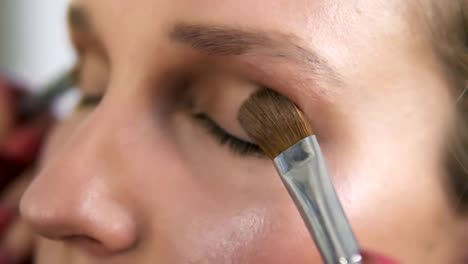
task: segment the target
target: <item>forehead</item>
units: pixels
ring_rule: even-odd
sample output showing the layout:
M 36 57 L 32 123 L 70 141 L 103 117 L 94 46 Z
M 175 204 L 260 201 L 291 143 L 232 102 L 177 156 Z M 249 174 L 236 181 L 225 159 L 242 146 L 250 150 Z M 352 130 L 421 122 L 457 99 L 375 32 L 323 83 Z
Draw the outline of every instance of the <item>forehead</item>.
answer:
M 136 0 L 132 1 L 118 0 L 73 0 L 72 2 L 86 8 L 91 15 L 98 32 L 107 35 L 119 36 L 129 30 L 135 34 L 139 31 L 157 31 L 168 27 L 175 22 L 188 22 L 202 24 L 224 25 L 265 30 L 272 30 L 301 36 L 312 35 L 317 32 L 322 33 L 329 31 L 334 28 L 335 33 L 353 26 L 360 26 L 364 23 L 373 23 L 383 24 L 386 20 L 400 19 L 407 5 L 408 0 L 392 0 L 388 1 L 378 0 L 221 0 Z
M 114 39 L 126 34 L 137 36 L 138 34 L 149 35 L 160 34 L 174 24 L 186 22 L 196 24 L 203 24 L 242 27 L 246 29 L 271 30 L 279 32 L 291 33 L 301 36 L 304 32 L 304 26 L 311 22 L 314 17 L 313 13 L 324 8 L 324 1 L 317 1 L 299 0 L 295 1 L 285 0 L 225 0 L 221 1 L 217 0 L 137 0 L 133 1 L 113 0 L 74 0 L 73 4 L 84 8 L 92 19 L 94 27 L 103 39 Z
M 295 0 L 296 1 L 284 0 L 225 0 L 221 1 L 213 0 L 143 0 L 127 1 L 119 0 L 115 1 L 111 0 L 103 0 L 99 1 L 87 0 L 74 0 L 73 3 L 78 4 L 92 10 L 97 16 L 110 18 L 115 15 L 117 19 L 121 15 L 131 16 L 136 15 L 149 15 L 153 19 L 153 23 L 157 23 L 167 19 L 180 19 L 185 18 L 190 20 L 194 19 L 201 20 L 205 22 L 219 22 L 249 25 L 254 22 L 259 24 L 268 25 L 272 23 L 278 25 L 282 24 L 274 22 L 297 20 L 302 20 L 311 16 L 313 11 L 321 7 L 326 5 L 326 1 Z
M 173 46 L 168 39 L 168 34 L 174 26 L 180 23 L 220 26 L 266 32 L 274 32 L 294 37 L 306 49 L 315 50 L 332 63 L 338 65 L 345 59 L 345 54 L 340 57 L 335 55 L 339 49 L 358 49 L 369 45 L 369 40 L 379 38 L 379 35 L 391 34 L 403 37 L 402 30 L 409 30 L 403 18 L 407 0 L 233 0 L 136 0 L 132 1 L 118 0 L 74 0 L 74 4 L 85 9 L 93 28 L 110 57 L 127 57 L 123 61 L 154 58 L 154 55 L 167 56 L 162 50 L 172 50 Z

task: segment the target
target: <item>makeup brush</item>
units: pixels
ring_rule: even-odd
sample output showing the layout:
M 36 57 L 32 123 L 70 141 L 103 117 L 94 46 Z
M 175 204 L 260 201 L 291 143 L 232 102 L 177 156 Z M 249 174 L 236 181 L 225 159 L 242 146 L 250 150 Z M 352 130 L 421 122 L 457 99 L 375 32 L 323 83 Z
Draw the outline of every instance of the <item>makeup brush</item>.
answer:
M 300 109 L 287 98 L 269 89 L 264 89 L 252 95 L 242 106 L 239 113 L 239 121 L 249 136 L 255 141 L 268 157 L 272 159 L 283 183 L 291 196 L 320 252 L 325 263 L 330 264 L 337 264 L 362 263 L 362 259 L 359 246 L 351 227 L 336 193 L 332 182 L 327 170 L 326 164 L 316 137 L 309 123 Z
M 54 80 L 46 86 L 40 89 L 42 92 L 38 94 L 33 94 L 26 97 L 19 103 L 19 113 L 21 119 L 32 119 L 43 112 L 50 107 L 51 104 L 58 98 L 75 85 L 75 81 L 77 72 L 76 68 L 65 71 Z

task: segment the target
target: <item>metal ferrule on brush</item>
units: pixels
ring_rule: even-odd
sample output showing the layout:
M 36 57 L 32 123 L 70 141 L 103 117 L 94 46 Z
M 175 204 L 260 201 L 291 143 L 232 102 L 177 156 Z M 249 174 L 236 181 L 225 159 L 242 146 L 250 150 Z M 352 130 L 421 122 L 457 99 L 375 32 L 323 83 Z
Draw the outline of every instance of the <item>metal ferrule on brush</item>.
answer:
M 327 264 L 335 264 L 362 263 L 359 246 L 336 193 L 332 182 L 327 170 L 325 161 L 316 137 L 313 135 L 302 140 L 277 156 L 274 160 L 275 165 L 280 175 L 283 182 L 293 198 L 296 205 L 300 211 L 309 231 L 312 235 L 324 259 Z

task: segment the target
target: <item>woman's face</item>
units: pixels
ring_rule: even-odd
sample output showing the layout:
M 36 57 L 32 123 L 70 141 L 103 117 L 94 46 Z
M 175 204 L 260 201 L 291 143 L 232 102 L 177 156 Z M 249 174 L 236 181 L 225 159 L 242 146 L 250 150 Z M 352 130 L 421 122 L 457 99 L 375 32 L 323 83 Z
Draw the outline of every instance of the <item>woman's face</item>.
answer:
M 237 116 L 240 105 L 255 90 L 264 87 L 276 90 L 292 99 L 305 113 L 313 126 L 324 152 L 339 195 L 362 247 L 386 254 L 406 263 L 460 263 L 468 243 L 466 227 L 456 214 L 445 186 L 444 145 L 453 114 L 448 84 L 426 38 L 417 10 L 428 3 L 417 5 L 405 0 L 359 0 L 353 1 L 311 0 L 197 0 L 141 0 L 135 1 L 83 0 L 74 2 L 70 17 L 72 36 L 80 54 L 80 88 L 87 99 L 105 95 L 99 105 L 82 104 L 74 116 L 63 124 L 67 129 L 50 147 L 42 170 L 23 197 L 22 213 L 35 230 L 43 236 L 38 249 L 39 263 L 279 263 L 319 263 L 320 257 L 298 213 L 269 160 L 258 153 L 238 123 Z

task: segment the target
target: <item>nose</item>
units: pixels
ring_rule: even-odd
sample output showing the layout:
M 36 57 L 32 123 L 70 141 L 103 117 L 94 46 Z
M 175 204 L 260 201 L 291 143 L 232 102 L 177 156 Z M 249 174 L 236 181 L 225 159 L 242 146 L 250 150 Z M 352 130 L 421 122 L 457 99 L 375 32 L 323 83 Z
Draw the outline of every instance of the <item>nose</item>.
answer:
M 23 217 L 37 233 L 50 239 L 59 240 L 78 247 L 93 255 L 109 255 L 131 249 L 137 242 L 137 228 L 135 218 L 130 206 L 122 195 L 125 191 L 123 186 L 119 185 L 115 179 L 119 175 L 113 168 L 108 154 L 114 151 L 109 143 L 110 135 L 101 131 L 108 131 L 101 122 L 90 120 L 77 130 L 60 152 L 55 155 L 38 175 L 24 194 L 20 204 L 20 210 Z

